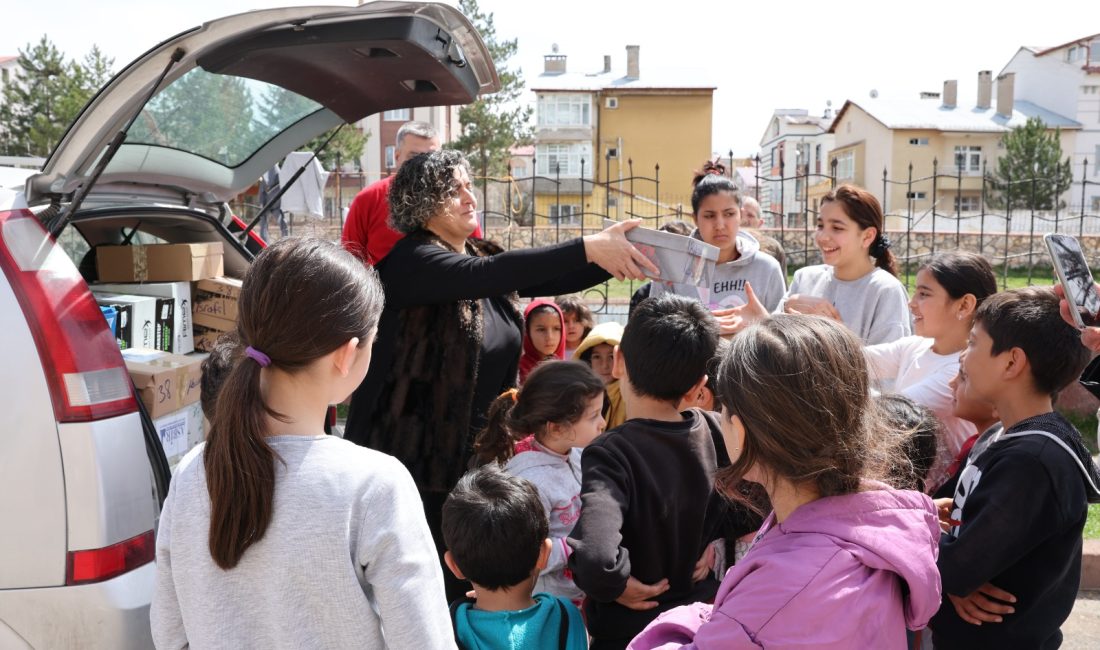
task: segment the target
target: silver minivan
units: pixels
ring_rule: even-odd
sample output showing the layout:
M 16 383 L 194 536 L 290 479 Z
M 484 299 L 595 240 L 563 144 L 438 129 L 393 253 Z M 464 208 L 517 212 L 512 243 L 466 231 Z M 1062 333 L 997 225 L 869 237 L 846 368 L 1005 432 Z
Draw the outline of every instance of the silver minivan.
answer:
M 119 350 L 89 290 L 96 246 L 125 243 L 223 242 L 226 275 L 242 277 L 254 255 L 256 240 L 241 230 L 226 204 L 287 154 L 330 128 L 385 110 L 428 105 L 461 105 L 500 87 L 489 52 L 469 21 L 449 4 L 374 1 L 358 7 L 307 7 L 260 10 L 212 21 L 162 42 L 120 72 L 90 101 L 42 167 L 21 186 L 0 191 L 0 418 L 0 648 L 151 648 L 148 615 L 154 580 L 154 538 L 159 511 L 170 480 L 167 460 L 151 422 L 135 394 Z

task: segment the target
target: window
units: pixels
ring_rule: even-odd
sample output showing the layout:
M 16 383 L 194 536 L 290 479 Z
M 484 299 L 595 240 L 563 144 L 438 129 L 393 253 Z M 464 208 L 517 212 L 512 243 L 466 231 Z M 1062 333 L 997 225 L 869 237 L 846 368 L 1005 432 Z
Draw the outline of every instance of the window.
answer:
M 1076 46 L 1072 46 L 1067 49 L 1066 54 L 1066 62 L 1073 62 L 1078 60 L 1084 52 L 1084 48 Z
M 386 169 L 393 169 L 396 167 L 395 152 L 395 145 L 390 145 L 385 148 L 385 165 L 384 165 Z
M 398 109 L 386 111 L 383 114 L 383 121 L 407 121 L 411 119 L 411 109 L 406 108 L 404 109 Z
M 906 199 L 917 200 L 922 200 L 926 198 L 926 193 L 922 191 L 916 192 L 906 192 Z
M 581 210 L 579 205 L 550 205 L 550 218 L 551 222 L 561 225 L 570 225 L 579 226 L 581 223 Z
M 1100 176 L 1100 145 L 1096 145 L 1094 157 L 1092 161 L 1093 169 L 1093 176 Z
M 975 195 L 965 196 L 956 196 L 954 202 L 956 211 L 961 212 L 978 212 L 980 209 L 980 197 Z
M 323 108 L 320 104 L 290 91 L 261 81 L 207 72 L 197 66 L 161 90 L 142 110 L 140 116 L 128 130 L 125 141 L 129 144 L 144 144 L 171 148 L 197 155 L 227 167 L 239 166 L 270 141 L 302 119 Z M 226 110 L 226 106 L 248 107 L 252 110 Z
M 551 177 L 557 176 L 577 178 L 581 176 L 583 163 L 584 178 L 591 178 L 593 173 L 592 156 L 592 146 L 590 142 L 569 144 L 539 144 L 536 148 L 536 170 L 539 175 Z
M 820 144 L 816 144 L 814 150 L 815 172 L 813 173 L 820 174 L 821 170 L 822 146 Z
M 965 174 L 975 174 L 981 172 L 981 146 L 957 146 L 954 148 L 955 154 L 955 162 L 956 170 Z
M 591 127 L 591 97 L 586 94 L 546 94 L 538 96 L 537 105 L 537 119 L 539 127 Z
M 928 146 L 929 142 L 928 138 L 909 138 L 909 145 L 920 146 Z
M 511 174 L 513 178 L 525 178 L 529 175 L 527 165 L 517 165 L 512 168 L 512 172 Z
M 777 148 L 773 147 L 770 153 L 770 167 L 777 167 L 779 163 L 779 159 L 777 156 Z
M 1096 213 L 1100 213 L 1100 196 L 1091 196 L 1091 212 Z
M 1089 47 L 1089 65 L 1100 64 L 1100 40 L 1090 42 Z
M 854 152 L 848 151 L 836 155 L 834 159 L 836 162 L 836 178 L 839 180 L 854 179 Z

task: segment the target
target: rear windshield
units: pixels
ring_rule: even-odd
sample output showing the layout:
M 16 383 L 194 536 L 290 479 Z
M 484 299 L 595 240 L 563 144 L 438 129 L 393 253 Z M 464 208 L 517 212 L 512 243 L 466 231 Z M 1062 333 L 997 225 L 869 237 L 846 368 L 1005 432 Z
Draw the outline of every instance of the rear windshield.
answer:
M 169 147 L 198 155 L 229 167 L 236 167 L 281 132 L 308 115 L 322 109 L 321 105 L 286 89 L 259 81 L 228 75 L 213 74 L 196 67 L 160 91 L 144 109 L 127 133 L 126 142 Z

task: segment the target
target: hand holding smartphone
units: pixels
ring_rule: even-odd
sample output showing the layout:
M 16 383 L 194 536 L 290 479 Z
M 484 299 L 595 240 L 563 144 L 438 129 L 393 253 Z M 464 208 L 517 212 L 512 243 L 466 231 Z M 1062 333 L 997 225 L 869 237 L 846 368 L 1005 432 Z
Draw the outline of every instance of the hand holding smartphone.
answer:
M 1070 307 L 1070 313 L 1079 329 L 1100 326 L 1100 293 L 1094 281 L 1085 256 L 1077 239 L 1069 235 L 1055 234 L 1045 234 L 1044 240 L 1050 254 L 1054 268 L 1064 291 L 1066 299 Z

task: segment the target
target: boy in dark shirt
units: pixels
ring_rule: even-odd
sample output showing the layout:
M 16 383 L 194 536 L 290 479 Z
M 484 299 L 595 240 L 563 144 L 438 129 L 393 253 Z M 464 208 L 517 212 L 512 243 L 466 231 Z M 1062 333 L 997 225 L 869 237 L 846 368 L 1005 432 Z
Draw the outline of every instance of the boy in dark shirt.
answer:
M 1062 642 L 1060 626 L 1071 612 L 1078 589 L 1081 571 L 1082 533 L 1089 501 L 1100 500 L 1100 477 L 1076 429 L 1052 408 L 1052 395 L 1078 377 L 1088 358 L 1077 331 L 1062 321 L 1056 295 L 1048 289 L 1030 288 L 1004 292 L 988 298 L 980 307 L 961 362 L 968 395 L 993 404 L 1005 428 L 961 473 L 950 508 L 949 529 L 941 538 L 939 559 L 944 603 L 930 624 L 935 648 L 1057 648 Z
M 582 513 L 568 541 L 573 551 L 568 561 L 576 583 L 589 596 L 584 607 L 593 649 L 622 648 L 661 612 L 679 605 L 712 599 L 718 586 L 700 557 L 710 542 L 725 535 L 727 507 L 714 488 L 715 471 L 729 462 L 716 418 L 699 409 L 678 412 L 680 401 L 695 396 L 706 381 L 706 368 L 718 345 L 718 326 L 712 315 L 695 300 L 668 294 L 641 302 L 630 319 L 614 356 L 614 377 L 619 377 L 628 420 L 621 426 L 608 431 L 586 448 L 582 458 Z

